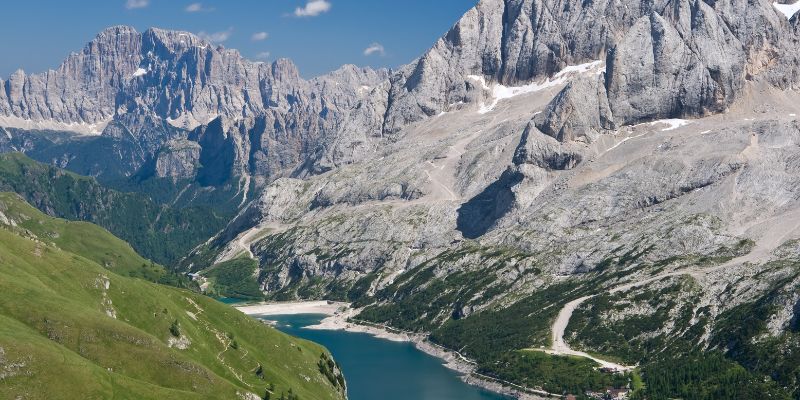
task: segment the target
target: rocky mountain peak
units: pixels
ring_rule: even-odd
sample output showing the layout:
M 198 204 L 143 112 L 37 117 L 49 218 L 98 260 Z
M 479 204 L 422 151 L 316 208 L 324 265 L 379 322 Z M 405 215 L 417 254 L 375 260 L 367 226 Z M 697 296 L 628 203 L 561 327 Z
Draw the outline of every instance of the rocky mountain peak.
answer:
M 165 143 L 223 115 L 237 131 L 237 163 L 246 174 L 274 177 L 322 172 L 369 156 L 410 124 L 448 112 L 495 101 L 495 88 L 510 88 L 540 82 L 578 65 L 606 66 L 599 75 L 566 85 L 542 114 L 532 117 L 533 127 L 561 142 L 590 142 L 618 127 L 656 119 L 700 116 L 725 111 L 739 95 L 746 80 L 765 79 L 775 86 L 790 87 L 798 83 L 797 52 L 797 16 L 789 20 L 767 1 L 727 0 L 708 2 L 697 0 L 481 0 L 426 52 L 411 64 L 392 71 L 346 65 L 324 76 L 305 81 L 292 61 L 282 58 L 270 64 L 250 62 L 236 51 L 214 45 L 192 33 L 152 28 L 140 33 L 128 26 L 114 26 L 103 31 L 80 52 L 70 55 L 58 70 L 32 76 L 19 72 L 0 84 L 0 117 L 3 126 L 30 126 L 31 122 L 97 134 L 113 119 L 115 135 L 127 131 L 146 149 L 142 157 L 149 157 Z
M 483 76 L 489 83 L 512 86 L 543 79 L 569 66 L 599 60 L 606 62 L 609 70 L 606 82 L 611 108 L 620 124 L 665 117 L 700 115 L 722 111 L 737 95 L 744 80 L 769 75 L 774 80 L 786 75 L 792 64 L 781 60 L 791 53 L 792 33 L 784 17 L 767 1 L 750 2 L 739 0 L 707 2 L 696 0 L 617 1 L 483 0 L 470 10 L 429 50 L 418 60 L 401 70 L 393 79 L 391 106 L 384 125 L 385 132 L 396 132 L 408 124 L 449 110 L 449 106 L 476 99 L 475 91 L 481 89 L 465 78 L 472 75 Z M 664 93 L 649 99 L 646 93 L 640 98 L 650 104 L 631 104 L 627 96 L 637 94 L 619 92 L 620 80 L 637 67 L 636 61 L 653 64 L 655 84 L 649 83 L 646 90 Z M 695 79 L 696 91 L 685 101 L 675 96 L 688 90 L 686 79 Z M 673 68 L 680 78 L 674 78 L 664 72 Z
M 296 65 L 291 59 L 285 58 L 279 58 L 270 65 L 271 69 L 271 74 L 274 79 L 278 81 L 289 82 L 296 82 L 302 80 L 299 70 Z
M 189 32 L 165 30 L 158 28 L 150 28 L 142 34 L 143 50 L 145 53 L 152 52 L 158 55 L 179 55 L 185 52 L 196 49 L 201 50 L 212 49 L 216 48 L 213 44 Z

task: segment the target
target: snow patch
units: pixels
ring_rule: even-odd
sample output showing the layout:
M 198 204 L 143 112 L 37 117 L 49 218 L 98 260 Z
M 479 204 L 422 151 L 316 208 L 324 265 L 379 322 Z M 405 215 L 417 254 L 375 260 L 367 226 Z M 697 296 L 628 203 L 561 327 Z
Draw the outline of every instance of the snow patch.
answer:
M 210 116 L 206 119 L 205 116 L 199 116 L 196 118 L 193 114 L 189 113 L 183 113 L 176 118 L 167 118 L 166 121 L 168 124 L 176 128 L 188 130 L 192 130 L 196 128 L 201 125 L 209 123 L 219 116 L 217 115 Z M 208 122 L 203 122 L 204 118 Z
M 663 119 L 661 120 L 654 121 L 650 123 L 651 126 L 660 124 L 664 124 L 669 125 L 660 131 L 670 131 L 689 124 L 690 121 L 683 119 Z
M 485 77 L 477 75 L 468 75 L 467 78 L 479 82 L 484 90 L 491 91 L 492 101 L 490 104 L 480 103 L 478 113 L 485 114 L 492 111 L 500 101 L 525 94 L 532 93 L 563 84 L 574 74 L 582 74 L 593 71 L 602 72 L 603 61 L 598 60 L 587 63 L 566 67 L 551 78 L 539 82 L 535 82 L 522 86 L 510 87 L 500 84 L 495 84 L 490 88 L 486 81 Z
M 787 19 L 791 19 L 800 9 L 800 1 L 798 1 L 793 4 L 781 4 L 773 1 L 773 6 L 781 13 L 785 15 Z
M 645 132 L 638 135 L 623 138 L 622 140 L 606 150 L 604 153 L 610 152 L 629 140 L 638 138 L 643 136 L 647 134 L 649 132 Z
M 249 189 L 250 189 L 251 177 L 246 171 L 243 171 L 243 179 L 241 178 L 239 183 L 241 186 L 237 192 L 243 192 L 243 197 L 239 206 L 240 208 L 245 205 L 248 199 Z M 241 180 L 244 180 L 243 185 Z
M 146 69 L 142 68 L 138 68 L 133 74 L 132 76 L 133 78 L 145 75 L 148 71 Z
M 45 130 L 66 131 L 88 136 L 95 136 L 100 135 L 112 118 L 93 123 L 79 122 L 63 122 L 52 120 L 35 120 L 11 116 L 0 116 L 0 127 L 16 128 L 26 130 Z

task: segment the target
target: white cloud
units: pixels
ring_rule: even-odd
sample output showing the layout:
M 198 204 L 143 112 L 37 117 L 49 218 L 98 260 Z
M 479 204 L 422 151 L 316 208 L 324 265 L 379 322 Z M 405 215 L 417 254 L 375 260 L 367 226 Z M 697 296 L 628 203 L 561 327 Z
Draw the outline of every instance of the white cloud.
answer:
M 185 9 L 186 12 L 194 13 L 199 12 L 209 12 L 214 10 L 214 8 L 204 7 L 203 4 L 198 2 L 199 3 L 193 3 L 187 6 Z
M 200 38 L 213 43 L 219 43 L 223 42 L 227 40 L 232 36 L 233 32 L 233 28 L 232 27 L 224 31 L 209 33 L 202 31 L 197 34 Z
M 299 7 L 295 9 L 294 15 L 298 17 L 313 17 L 329 11 L 333 5 L 327 0 L 309 0 L 304 7 Z
M 137 9 L 147 7 L 149 4 L 149 0 L 127 0 L 125 6 L 128 9 Z
M 260 53 L 259 53 L 254 57 L 258 60 L 267 60 L 270 56 L 270 52 L 262 52 Z
M 266 40 L 269 36 L 270 35 L 266 32 L 257 32 L 252 35 L 251 38 L 252 41 L 261 41 Z
M 383 56 L 385 55 L 385 51 L 384 46 L 379 43 L 375 42 L 370 45 L 364 50 L 363 54 L 366 56 L 370 56 L 374 54 L 379 54 L 377 55 Z

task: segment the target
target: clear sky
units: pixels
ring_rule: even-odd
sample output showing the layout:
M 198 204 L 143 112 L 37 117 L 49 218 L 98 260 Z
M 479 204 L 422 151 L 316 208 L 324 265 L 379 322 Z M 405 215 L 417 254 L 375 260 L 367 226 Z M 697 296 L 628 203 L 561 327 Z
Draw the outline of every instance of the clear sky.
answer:
M 305 77 L 317 76 L 347 63 L 377 67 L 395 67 L 408 63 L 420 55 L 454 24 L 478 0 L 202 0 L 85 0 L 75 1 L 53 0 L 10 0 L 0 3 L 0 76 L 4 79 L 19 67 L 30 73 L 57 67 L 70 52 L 78 51 L 101 30 L 111 25 L 130 25 L 141 31 L 151 27 L 189 31 L 206 36 L 228 48 L 235 48 L 251 60 L 270 61 L 283 57 L 291 58 Z

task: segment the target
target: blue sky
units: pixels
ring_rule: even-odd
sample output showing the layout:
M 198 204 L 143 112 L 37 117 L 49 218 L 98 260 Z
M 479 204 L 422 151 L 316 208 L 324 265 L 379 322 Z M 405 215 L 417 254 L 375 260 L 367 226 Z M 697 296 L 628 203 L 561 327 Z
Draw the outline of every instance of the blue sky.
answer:
M 291 58 L 305 77 L 317 76 L 347 63 L 380 67 L 396 67 L 409 62 L 420 55 L 456 22 L 478 0 L 207 0 L 198 2 L 194 0 L 84 0 L 77 2 L 58 0 L 5 1 L 0 9 L 4 17 L 0 26 L 0 77 L 6 78 L 19 67 L 30 73 L 57 67 L 70 52 L 78 51 L 101 30 L 111 25 L 130 25 L 141 31 L 153 27 L 188 31 L 209 36 L 226 47 L 239 49 L 244 56 L 253 60 L 271 61 L 283 57 Z

